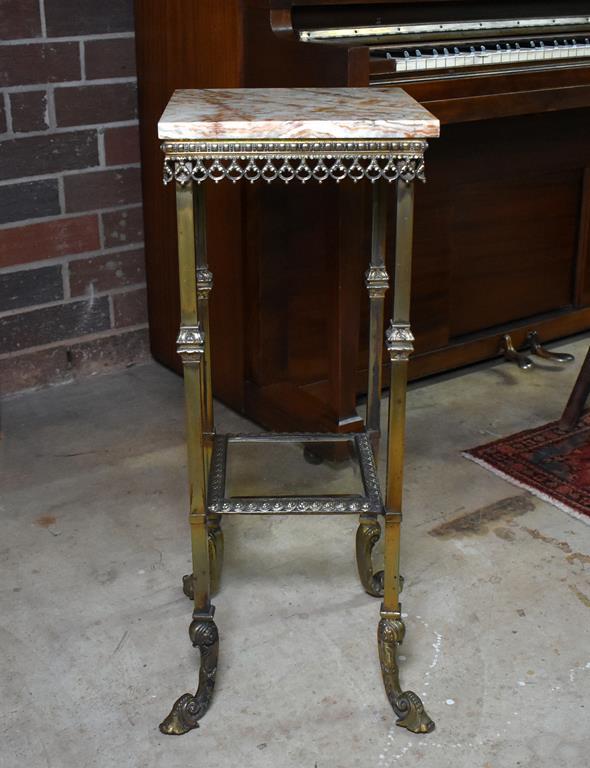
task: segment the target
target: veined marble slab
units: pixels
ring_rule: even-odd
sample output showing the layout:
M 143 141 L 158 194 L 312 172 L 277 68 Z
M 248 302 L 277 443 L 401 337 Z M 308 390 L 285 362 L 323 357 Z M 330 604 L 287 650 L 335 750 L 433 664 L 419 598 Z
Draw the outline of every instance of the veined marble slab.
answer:
M 364 88 L 231 89 L 179 90 L 175 92 L 159 122 L 159 138 L 165 140 L 303 140 L 323 139 L 346 140 L 372 139 L 376 140 L 429 138 L 439 136 L 439 120 L 400 88 Z

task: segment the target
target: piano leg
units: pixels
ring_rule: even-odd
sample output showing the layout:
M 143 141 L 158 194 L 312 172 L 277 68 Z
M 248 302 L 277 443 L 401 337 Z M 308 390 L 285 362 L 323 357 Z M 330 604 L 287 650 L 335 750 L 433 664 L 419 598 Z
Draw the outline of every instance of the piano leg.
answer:
M 409 356 L 413 350 L 413 338 L 409 324 L 412 243 L 413 231 L 413 186 L 401 180 L 397 184 L 395 272 L 392 322 L 386 336 L 391 361 L 385 514 L 384 551 L 384 589 L 378 633 L 379 656 L 386 693 L 392 707 L 398 718 L 397 724 L 417 733 L 426 733 L 434 730 L 434 723 L 425 711 L 420 698 L 413 691 L 404 691 L 400 685 L 397 649 L 404 639 L 405 629 L 399 600 L 401 589 L 400 564 L 400 537 L 401 531 L 407 373 Z

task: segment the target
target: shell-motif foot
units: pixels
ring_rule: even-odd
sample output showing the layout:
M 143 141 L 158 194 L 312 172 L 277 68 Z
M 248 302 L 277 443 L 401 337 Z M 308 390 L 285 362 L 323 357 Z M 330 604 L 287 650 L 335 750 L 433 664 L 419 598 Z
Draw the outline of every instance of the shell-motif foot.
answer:
M 393 708 L 399 719 L 395 722 L 398 726 L 403 727 L 415 733 L 429 733 L 434 730 L 435 724 L 426 712 L 422 702 L 418 695 L 411 691 L 404 691 L 396 699 L 390 700 Z
M 422 702 L 418 695 L 411 691 L 403 691 L 400 686 L 399 677 L 399 668 L 397 660 L 397 648 L 403 641 L 405 634 L 405 626 L 399 615 L 393 617 L 389 616 L 381 618 L 378 630 L 378 641 L 380 662 L 386 694 L 393 709 L 398 718 L 396 724 L 415 733 L 428 733 L 434 730 L 435 724 L 426 712 Z
M 160 725 L 159 728 L 162 733 L 166 735 L 181 735 L 186 733 L 191 730 L 199 727 L 198 720 L 199 719 L 198 706 L 196 696 L 187 693 L 180 696 L 174 704 L 170 713 Z
M 200 662 L 198 691 L 194 695 L 187 693 L 178 698 L 174 704 L 170 713 L 159 726 L 161 733 L 168 735 L 181 735 L 198 727 L 198 722 L 207 712 L 211 703 L 215 682 L 218 654 L 219 641 L 217 628 L 211 616 L 196 617 L 190 625 L 189 634 L 193 646 L 199 648 L 201 657 Z

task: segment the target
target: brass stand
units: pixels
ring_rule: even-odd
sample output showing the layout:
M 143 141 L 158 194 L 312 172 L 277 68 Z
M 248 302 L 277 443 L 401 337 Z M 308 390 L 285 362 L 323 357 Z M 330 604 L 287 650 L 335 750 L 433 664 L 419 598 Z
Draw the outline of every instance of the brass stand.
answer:
M 422 177 L 424 142 L 399 142 L 375 157 L 392 173 L 382 172 L 371 178 L 371 153 L 379 151 L 375 143 L 346 148 L 348 167 L 338 160 L 344 170 L 359 170 L 374 182 L 372 249 L 366 280 L 370 303 L 370 349 L 366 432 L 347 435 L 308 434 L 302 435 L 216 435 L 213 422 L 209 320 L 209 293 L 213 284 L 206 257 L 204 180 L 226 168 L 218 157 L 207 167 L 203 162 L 213 151 L 210 143 L 203 150 L 197 142 L 190 145 L 166 144 L 166 181 L 176 181 L 181 311 L 181 327 L 177 345 L 184 367 L 193 572 L 183 579 L 183 590 L 195 603 L 189 633 L 192 644 L 201 651 L 198 692 L 181 696 L 159 729 L 166 734 L 182 734 L 196 727 L 210 706 L 215 682 L 218 652 L 218 634 L 210 597 L 219 585 L 223 548 L 220 523 L 223 514 L 359 514 L 356 549 L 360 583 L 369 594 L 382 598 L 378 637 L 379 656 L 386 693 L 401 726 L 420 734 L 434 728 L 417 695 L 401 688 L 396 654 L 405 634 L 399 599 L 402 581 L 399 573 L 407 374 L 413 339 L 409 323 L 413 221 L 413 180 Z M 343 443 L 359 462 L 362 491 L 334 496 L 296 496 L 234 497 L 225 485 L 231 448 L 263 442 L 279 444 L 298 442 L 308 451 L 322 443 Z M 389 184 L 396 181 L 396 236 L 393 269 L 393 314 L 385 337 L 391 363 L 385 504 L 381 498 L 375 460 L 379 439 L 384 301 L 389 282 L 386 264 L 386 227 Z M 373 549 L 381 535 L 380 519 L 384 527 L 384 567 L 378 570 L 373 563 Z M 255 160 L 270 162 L 257 144 Z M 294 146 L 292 154 L 303 163 L 304 159 Z

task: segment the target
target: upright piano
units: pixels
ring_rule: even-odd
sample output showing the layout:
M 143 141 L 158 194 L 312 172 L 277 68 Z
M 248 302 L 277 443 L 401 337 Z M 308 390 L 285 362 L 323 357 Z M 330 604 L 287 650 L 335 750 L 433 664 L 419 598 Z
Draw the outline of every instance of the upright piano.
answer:
M 420 377 L 497 356 L 502 336 L 510 332 L 518 345 L 533 328 L 547 341 L 590 327 L 590 5 L 587 1 L 355 0 L 136 0 L 136 14 L 149 300 L 153 356 L 176 368 L 174 345 L 178 322 L 173 199 L 160 188 L 161 158 L 154 137 L 154 124 L 174 87 L 395 86 L 404 88 L 442 120 L 442 136 L 427 152 L 427 184 L 417 190 L 412 319 L 417 342 L 410 375 Z M 269 428 L 353 430 L 360 426 L 355 407 L 363 386 L 367 355 L 367 301 L 361 284 L 369 257 L 370 197 L 366 188 L 351 182 L 332 187 L 297 188 L 260 185 L 212 188 L 210 262 L 225 303 L 213 296 L 215 389 L 228 404 Z

